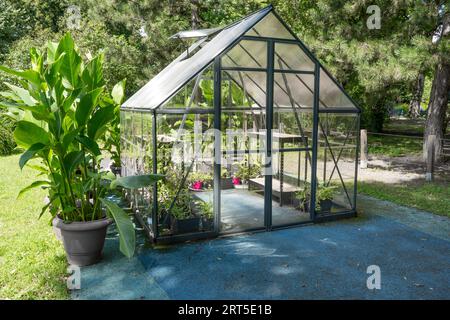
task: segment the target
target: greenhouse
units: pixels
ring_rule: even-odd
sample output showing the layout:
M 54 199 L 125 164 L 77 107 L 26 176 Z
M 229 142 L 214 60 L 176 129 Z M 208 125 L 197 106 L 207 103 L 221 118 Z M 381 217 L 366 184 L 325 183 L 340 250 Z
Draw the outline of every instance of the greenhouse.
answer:
M 232 233 L 274 229 L 353 216 L 356 214 L 356 192 L 360 115 L 360 109 L 336 81 L 274 11 L 273 7 L 269 6 L 223 28 L 183 31 L 172 36 L 173 41 L 180 41 L 188 47 L 183 53 L 124 103 L 121 110 L 121 156 L 123 176 L 148 173 L 165 174 L 165 179 L 152 188 L 131 192 L 127 195 L 139 221 L 153 240 L 160 243 L 212 237 Z

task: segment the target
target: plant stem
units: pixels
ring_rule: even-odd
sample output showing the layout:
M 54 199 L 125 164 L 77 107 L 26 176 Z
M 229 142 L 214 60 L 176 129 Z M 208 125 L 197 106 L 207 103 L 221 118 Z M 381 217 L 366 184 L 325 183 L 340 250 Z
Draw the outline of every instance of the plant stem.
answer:
M 44 161 L 45 161 L 50 171 L 53 178 L 54 183 L 56 184 L 55 176 L 54 171 L 53 171 L 47 158 L 45 157 L 44 156 Z M 61 208 L 65 207 L 64 206 L 64 203 L 61 194 L 59 186 L 57 189 L 59 199 L 60 199 Z M 65 218 L 64 213 L 62 215 L 64 220 Z M 64 212 L 64 209 L 63 211 Z
M 79 211 L 76 205 L 76 199 L 73 192 L 70 182 L 70 177 L 65 169 L 64 164 L 61 157 L 59 156 L 58 155 L 58 160 L 59 160 L 62 171 L 64 175 L 65 179 L 63 179 L 64 187 L 67 193 L 66 182 L 73 202 L 73 206 L 78 213 L 79 213 Z M 82 212 L 82 218 L 84 222 L 84 215 Z M 81 207 L 82 211 L 83 209 L 83 204 Z

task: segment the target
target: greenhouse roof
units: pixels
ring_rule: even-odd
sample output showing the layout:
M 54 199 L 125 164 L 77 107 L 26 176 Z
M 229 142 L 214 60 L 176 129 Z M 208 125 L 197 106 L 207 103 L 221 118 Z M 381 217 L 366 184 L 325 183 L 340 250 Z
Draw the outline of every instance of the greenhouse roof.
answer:
M 228 47 L 237 39 L 247 31 L 269 12 L 273 9 L 269 6 L 225 28 L 213 38 L 195 54 L 189 58 L 183 59 L 186 54 L 186 52 L 177 58 L 176 62 L 169 65 L 124 103 L 122 107 L 131 108 L 155 109 L 164 102 L 181 87 L 212 62 L 213 59 Z
M 156 109 L 165 104 L 184 86 L 210 66 L 216 57 L 222 55 L 222 65 L 226 67 L 252 66 L 256 69 L 265 67 L 267 48 L 264 41 L 250 41 L 244 40 L 259 37 L 278 41 L 275 48 L 275 69 L 295 71 L 291 74 L 279 73 L 274 78 L 274 108 L 281 108 L 295 105 L 302 109 L 313 109 L 314 70 L 317 62 L 320 67 L 319 110 L 323 111 L 332 110 L 359 112 L 359 108 L 336 81 L 278 17 L 271 5 L 223 28 L 181 31 L 170 38 L 198 38 L 198 40 L 123 104 L 121 108 L 140 111 Z M 260 107 L 264 107 L 266 102 L 265 81 L 265 73 L 254 72 L 242 78 L 239 72 L 229 70 L 225 72 L 240 86 L 244 87 L 248 94 Z M 298 45 L 294 51 L 289 45 L 293 43 Z M 296 70 L 302 70 L 303 74 L 294 74 Z

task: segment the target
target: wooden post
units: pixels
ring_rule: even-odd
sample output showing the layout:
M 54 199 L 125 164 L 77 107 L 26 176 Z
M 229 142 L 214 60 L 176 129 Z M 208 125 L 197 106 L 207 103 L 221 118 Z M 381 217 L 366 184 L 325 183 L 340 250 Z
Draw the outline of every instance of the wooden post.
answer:
M 434 153 L 435 145 L 436 135 L 428 135 L 427 140 L 427 160 L 426 167 L 427 165 L 426 173 L 425 177 L 426 181 L 430 182 L 433 181 L 434 167 L 434 163 L 435 157 Z
M 360 132 L 360 141 L 361 145 L 360 148 L 361 152 L 360 161 L 360 168 L 362 169 L 366 169 L 368 165 L 367 164 L 368 158 L 368 154 L 367 135 L 367 131 L 366 129 L 362 129 Z

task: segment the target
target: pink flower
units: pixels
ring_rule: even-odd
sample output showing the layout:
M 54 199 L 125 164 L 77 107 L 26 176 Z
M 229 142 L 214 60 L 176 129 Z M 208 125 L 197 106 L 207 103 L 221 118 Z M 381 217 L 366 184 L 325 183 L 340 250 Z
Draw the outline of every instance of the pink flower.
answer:
M 202 189 L 203 186 L 203 182 L 201 181 L 197 181 L 192 184 L 192 188 L 195 190 L 198 190 Z
M 241 179 L 237 177 L 233 177 L 232 180 L 233 185 L 237 185 L 241 184 Z

